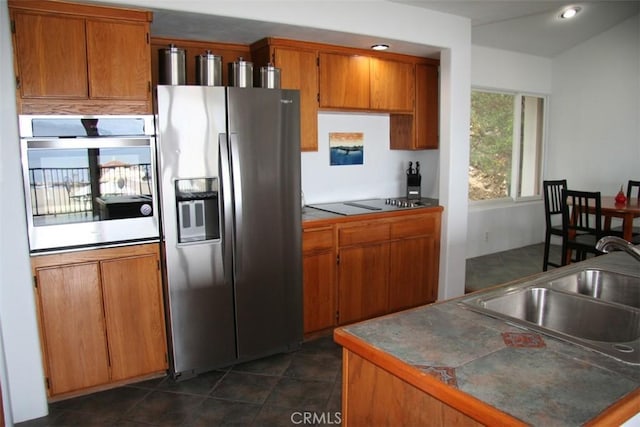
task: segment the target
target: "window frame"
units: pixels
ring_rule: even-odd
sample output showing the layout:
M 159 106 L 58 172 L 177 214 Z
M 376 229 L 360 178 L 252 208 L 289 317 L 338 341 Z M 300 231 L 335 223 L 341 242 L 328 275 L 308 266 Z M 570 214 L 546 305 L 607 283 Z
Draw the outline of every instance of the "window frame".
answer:
M 514 97 L 514 110 L 512 144 L 511 181 L 509 192 L 513 196 L 482 200 L 472 200 L 468 199 L 468 203 L 473 206 L 474 205 L 486 206 L 491 205 L 507 205 L 513 203 L 519 203 L 537 201 L 542 200 L 542 186 L 543 178 L 546 162 L 546 152 L 548 129 L 549 107 L 549 95 L 532 92 L 508 90 L 478 86 L 471 86 L 471 92 L 480 92 L 510 95 Z M 530 196 L 518 196 L 518 188 L 520 185 L 521 166 L 520 168 L 521 148 L 520 136 L 522 121 L 522 99 L 525 97 L 534 97 L 543 99 L 543 110 L 542 139 L 539 156 L 540 161 L 538 173 L 538 183 L 539 194 Z

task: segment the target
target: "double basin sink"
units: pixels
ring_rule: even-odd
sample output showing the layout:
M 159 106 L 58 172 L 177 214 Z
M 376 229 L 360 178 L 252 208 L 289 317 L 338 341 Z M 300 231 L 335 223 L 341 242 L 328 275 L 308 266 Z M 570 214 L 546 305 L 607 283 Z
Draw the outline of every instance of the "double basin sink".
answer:
M 504 320 L 516 326 L 540 332 L 599 352 L 627 363 L 640 364 L 640 277 L 627 275 L 600 269 L 589 268 L 555 276 L 546 276 L 535 281 L 475 293 L 471 296 L 462 300 L 462 304 L 473 310 L 489 316 Z

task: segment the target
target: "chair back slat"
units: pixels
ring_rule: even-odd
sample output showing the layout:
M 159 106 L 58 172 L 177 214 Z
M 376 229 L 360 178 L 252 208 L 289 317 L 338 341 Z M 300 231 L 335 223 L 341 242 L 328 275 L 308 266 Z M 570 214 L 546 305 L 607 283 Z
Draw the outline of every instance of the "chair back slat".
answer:
M 593 234 L 598 238 L 602 237 L 601 192 L 590 192 L 570 190 L 564 190 L 563 200 L 566 202 L 563 211 L 563 228 L 570 232 L 574 232 L 589 233 Z
M 547 271 L 549 265 L 556 267 L 562 266 L 562 260 L 559 262 L 550 262 L 549 257 L 551 241 L 551 235 L 559 236 L 563 235 L 562 224 L 563 204 L 562 193 L 567 187 L 567 179 L 561 180 L 547 180 L 543 181 L 543 194 L 545 213 L 545 221 L 546 223 L 543 262 L 543 271 Z M 562 247 L 562 252 L 564 254 L 565 246 L 563 238 Z M 553 223 L 556 218 L 556 224 Z
M 567 189 L 567 182 L 565 178 L 564 180 L 548 180 L 543 182 L 545 213 L 547 227 L 551 226 L 551 216 L 556 215 L 561 215 L 563 211 L 563 206 L 562 191 Z
M 631 201 L 634 197 L 636 200 L 640 200 L 640 181 L 630 180 L 629 179 L 627 186 L 627 199 Z

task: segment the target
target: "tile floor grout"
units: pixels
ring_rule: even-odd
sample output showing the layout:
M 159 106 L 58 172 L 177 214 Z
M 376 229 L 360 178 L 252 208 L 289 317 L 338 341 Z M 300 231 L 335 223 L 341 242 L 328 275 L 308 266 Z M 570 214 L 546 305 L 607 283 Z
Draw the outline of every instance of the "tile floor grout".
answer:
M 22 426 L 96 425 L 150 425 L 154 426 L 175 425 L 187 426 L 232 424 L 264 426 L 293 425 L 291 418 L 294 413 L 306 411 L 323 412 L 335 412 L 340 410 L 341 356 L 340 347 L 328 336 L 304 343 L 301 349 L 293 353 L 286 353 L 213 371 L 182 381 L 177 382 L 168 377 L 150 380 L 51 404 L 49 416 L 18 424 Z
M 299 350 L 218 369 L 181 381 L 165 377 L 149 380 L 50 404 L 49 416 L 17 424 L 21 427 L 64 426 L 78 425 L 127 427 L 132 426 L 201 426 L 236 425 L 261 427 L 295 425 L 292 421 L 293 414 L 308 411 L 331 416 L 341 410 L 341 349 L 329 335 L 303 343 Z M 475 290 L 512 280 L 542 271 L 542 244 L 540 244 L 466 260 L 467 290 Z M 552 257 L 559 256 L 559 248 L 552 248 Z

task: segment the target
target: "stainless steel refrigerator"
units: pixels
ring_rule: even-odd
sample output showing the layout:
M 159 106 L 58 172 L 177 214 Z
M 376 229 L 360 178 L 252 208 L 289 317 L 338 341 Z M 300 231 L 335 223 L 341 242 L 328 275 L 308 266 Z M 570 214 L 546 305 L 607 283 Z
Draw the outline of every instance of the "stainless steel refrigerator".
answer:
M 165 265 L 166 292 L 172 375 L 184 378 L 216 368 L 298 348 L 302 340 L 302 293 L 299 92 L 294 90 L 198 86 L 157 86 L 157 120 L 158 166 Z

